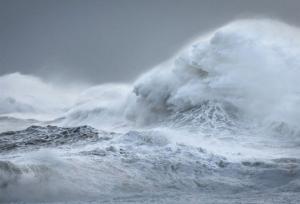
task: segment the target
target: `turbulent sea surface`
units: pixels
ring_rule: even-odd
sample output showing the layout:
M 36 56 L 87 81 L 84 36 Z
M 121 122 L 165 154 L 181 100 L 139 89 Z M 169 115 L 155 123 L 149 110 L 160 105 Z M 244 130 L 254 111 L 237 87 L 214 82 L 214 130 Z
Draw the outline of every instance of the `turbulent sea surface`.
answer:
M 0 203 L 7 203 L 202 203 L 207 204 L 228 203 L 300 203 L 300 82 L 300 29 L 276 21 L 260 19 L 235 21 L 197 39 L 168 61 L 154 68 L 140 77 L 132 84 L 107 84 L 89 87 L 81 86 L 63 86 L 43 81 L 36 77 L 16 73 L 0 76 Z

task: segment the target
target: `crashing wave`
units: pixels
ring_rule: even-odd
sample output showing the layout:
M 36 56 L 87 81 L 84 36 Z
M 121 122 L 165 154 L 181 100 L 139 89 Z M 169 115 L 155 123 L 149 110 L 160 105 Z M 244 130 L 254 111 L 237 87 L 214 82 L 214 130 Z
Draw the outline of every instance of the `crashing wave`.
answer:
M 69 88 L 69 89 L 51 84 L 44 81 L 37 77 L 18 73 L 14 73 L 0 76 L 0 85 L 1 89 L 0 96 L 0 116 L 9 116 L 22 118 L 26 119 L 30 118 L 47 120 L 52 119 L 56 117 L 63 112 L 72 104 L 76 94 L 77 94 L 77 90 Z
M 155 122 L 160 122 L 173 113 L 183 113 L 188 110 L 203 106 L 208 101 L 209 103 L 230 104 L 233 108 L 225 111 L 223 117 L 237 113 L 257 122 L 266 122 L 283 121 L 295 125 L 300 118 L 298 107 L 300 103 L 300 89 L 298 85 L 298 80 L 300 76 L 299 61 L 298 57 L 300 53 L 300 40 L 294 37 L 300 33 L 298 29 L 283 23 L 267 20 L 244 20 L 231 23 L 213 32 L 187 48 L 172 60 L 155 68 L 138 79 L 134 86 L 134 94 L 130 99 L 126 111 L 127 117 L 143 124 L 147 124 Z M 283 33 L 274 37 L 275 32 Z

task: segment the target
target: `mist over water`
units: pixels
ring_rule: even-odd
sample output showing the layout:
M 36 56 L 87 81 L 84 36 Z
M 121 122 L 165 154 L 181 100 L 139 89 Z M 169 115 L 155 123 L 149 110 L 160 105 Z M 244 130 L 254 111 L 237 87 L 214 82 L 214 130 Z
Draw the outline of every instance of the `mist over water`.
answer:
M 29 202 L 66 201 L 123 202 L 151 203 L 151 198 L 158 202 L 177 203 L 188 202 L 193 203 L 197 200 L 201 200 L 205 203 L 233 203 L 237 201 L 261 203 L 295 203 L 299 202 L 300 176 L 299 149 L 300 141 L 299 122 L 300 88 L 299 84 L 300 72 L 300 29 L 277 21 L 264 19 L 234 21 L 204 36 L 201 36 L 183 49 L 171 59 L 155 67 L 141 76 L 132 84 L 111 83 L 89 87 L 66 87 L 45 82 L 36 77 L 16 73 L 0 76 L 0 133 L 1 152 L 0 163 L 0 201 Z

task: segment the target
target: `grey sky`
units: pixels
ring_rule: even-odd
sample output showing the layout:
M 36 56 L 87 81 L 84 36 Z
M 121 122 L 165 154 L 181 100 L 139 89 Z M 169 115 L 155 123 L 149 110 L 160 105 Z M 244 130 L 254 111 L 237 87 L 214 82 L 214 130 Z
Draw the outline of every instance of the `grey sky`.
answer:
M 254 16 L 278 18 L 292 24 L 299 25 L 300 13 L 300 1 L 295 0 L 180 0 L 0 0 L 0 74 L 18 71 L 26 74 L 31 73 L 46 77 L 58 77 L 97 83 L 113 81 L 131 81 L 138 75 L 153 66 L 167 59 L 191 38 L 234 19 Z

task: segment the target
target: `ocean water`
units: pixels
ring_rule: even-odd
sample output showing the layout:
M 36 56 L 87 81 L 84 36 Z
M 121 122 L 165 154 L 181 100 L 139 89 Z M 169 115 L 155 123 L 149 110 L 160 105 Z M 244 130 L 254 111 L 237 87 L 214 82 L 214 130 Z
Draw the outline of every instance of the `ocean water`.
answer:
M 64 86 L 44 81 L 38 77 L 16 73 L 0 76 L 0 203 L 208 203 L 300 203 L 300 131 L 299 127 L 300 115 L 300 36 L 300 29 L 281 22 L 265 19 L 235 21 L 199 37 L 189 44 L 167 61 L 155 67 L 141 76 L 132 84 L 111 83 L 94 86 Z

